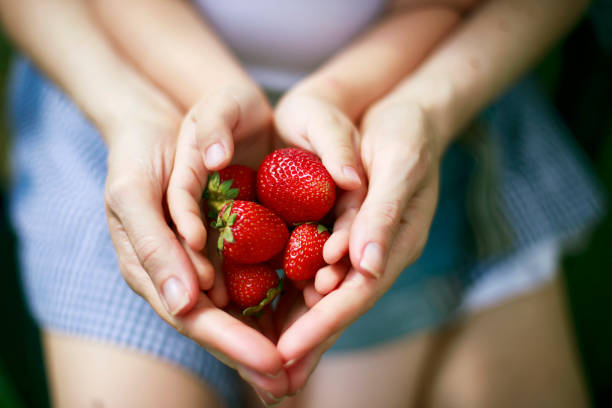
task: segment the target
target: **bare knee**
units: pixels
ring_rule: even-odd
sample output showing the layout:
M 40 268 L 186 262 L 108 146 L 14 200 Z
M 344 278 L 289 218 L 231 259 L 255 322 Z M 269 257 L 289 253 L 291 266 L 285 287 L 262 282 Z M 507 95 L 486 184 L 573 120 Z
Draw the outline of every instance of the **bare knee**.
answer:
M 501 373 L 496 373 L 492 366 L 490 359 L 477 349 L 465 350 L 454 358 L 453 362 L 445 367 L 437 378 L 430 397 L 431 406 L 438 408 L 468 408 L 489 407 L 496 405 L 491 403 L 495 400 L 494 395 L 500 392 L 492 378 Z
M 196 377 L 183 370 L 157 359 L 113 346 L 45 332 L 43 336 L 47 369 L 53 406 L 64 407 L 89 407 L 94 408 L 117 407 L 164 407 L 168 406 L 187 407 L 222 407 L 223 405 L 214 391 Z
M 558 285 L 552 284 L 537 292 L 520 297 L 497 307 L 467 318 L 461 323 L 446 349 L 432 386 L 429 398 L 433 407 L 450 408 L 477 407 L 584 407 L 588 405 L 580 370 L 573 347 L 571 332 L 566 323 L 565 311 L 559 299 L 561 295 Z

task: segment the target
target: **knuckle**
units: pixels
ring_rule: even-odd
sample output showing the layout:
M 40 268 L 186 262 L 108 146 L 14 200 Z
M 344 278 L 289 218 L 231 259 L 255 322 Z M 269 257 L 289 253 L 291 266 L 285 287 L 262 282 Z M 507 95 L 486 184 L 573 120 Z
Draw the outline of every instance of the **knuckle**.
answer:
M 141 283 L 137 273 L 131 268 L 126 266 L 120 265 L 120 271 L 125 281 L 132 290 L 140 296 L 143 297 L 144 293 L 142 289 L 143 285 Z
M 396 201 L 386 201 L 379 204 L 377 208 L 376 214 L 380 222 L 385 226 L 391 226 L 397 222 L 400 210 L 400 204 Z
M 338 162 L 337 158 L 341 159 L 339 165 L 348 164 L 352 164 L 354 161 L 354 157 L 355 155 L 353 147 L 351 145 L 344 143 L 339 143 L 332 152 L 330 151 L 336 159 L 332 161 Z
M 105 191 L 105 203 L 108 208 L 115 209 L 122 206 L 128 196 L 133 192 L 135 187 L 137 184 L 132 176 L 127 175 L 123 175 L 119 177 L 114 177 L 111 179 L 107 180 Z
M 188 337 L 189 337 L 189 332 L 187 328 L 187 325 L 180 319 L 173 319 L 172 324 L 177 332 L 182 335 Z
M 417 244 L 416 242 L 412 252 L 411 259 L 410 263 L 414 262 L 419 259 L 422 255 L 425 249 L 426 243 L 426 238 L 419 238 Z
M 134 249 L 143 268 L 149 273 L 156 270 L 160 266 L 160 262 L 163 258 L 162 253 L 164 248 L 157 239 L 150 237 L 141 237 L 134 243 Z

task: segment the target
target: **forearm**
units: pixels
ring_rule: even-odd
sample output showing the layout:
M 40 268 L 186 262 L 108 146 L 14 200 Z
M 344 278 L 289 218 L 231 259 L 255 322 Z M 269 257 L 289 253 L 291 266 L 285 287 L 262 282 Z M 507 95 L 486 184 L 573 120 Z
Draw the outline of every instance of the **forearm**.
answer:
M 381 101 L 378 105 L 400 102 L 416 103 L 428 114 L 441 139 L 441 147 L 448 145 L 454 136 L 479 112 L 531 66 L 576 23 L 588 5 L 588 0 L 493 0 L 486 3 L 443 44 L 428 59 L 414 74 L 409 76 Z
M 225 86 L 242 85 L 256 87 L 228 49 L 223 44 L 206 24 L 203 19 L 188 2 L 172 0 L 94 0 L 90 3 L 101 26 L 106 30 L 123 54 L 179 104 L 188 109 L 192 106 L 204 95 L 211 90 Z
M 29 0 L 1 0 L 0 5 L 3 25 L 8 33 L 22 50 L 32 58 L 44 72 L 59 84 L 99 129 L 105 129 L 125 123 L 128 116 L 134 117 L 145 113 L 145 102 L 162 105 L 166 104 L 165 100 L 157 90 L 119 57 L 115 52 L 92 20 L 84 2 L 80 0 L 45 1 Z
M 399 10 L 387 16 L 371 30 L 345 49 L 296 87 L 293 92 L 304 92 L 321 98 L 341 109 L 351 119 L 356 120 L 368 106 L 386 93 L 403 78 L 417 67 L 438 42 L 452 30 L 460 20 L 460 12 L 446 7 L 422 7 L 417 9 Z

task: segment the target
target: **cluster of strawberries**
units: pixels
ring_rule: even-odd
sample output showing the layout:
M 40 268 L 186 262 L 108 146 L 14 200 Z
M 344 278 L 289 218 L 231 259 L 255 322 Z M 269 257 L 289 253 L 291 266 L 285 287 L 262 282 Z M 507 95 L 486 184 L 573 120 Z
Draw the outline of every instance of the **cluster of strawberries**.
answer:
M 282 268 L 286 277 L 294 281 L 303 281 L 313 278 L 317 271 L 326 264 L 323 258 L 323 247 L 330 234 L 326 227 L 317 223 L 332 209 L 336 195 L 336 187 L 331 177 L 317 156 L 307 151 L 295 148 L 275 150 L 264 159 L 257 172 L 247 166 L 233 165 L 211 175 L 204 196 L 209 208 L 209 216 L 215 220 L 211 225 L 219 230 L 218 248 L 223 257 L 223 269 L 230 299 L 242 308 L 244 314 L 250 315 L 258 312 L 275 298 L 281 292 L 283 283 L 275 270 Z

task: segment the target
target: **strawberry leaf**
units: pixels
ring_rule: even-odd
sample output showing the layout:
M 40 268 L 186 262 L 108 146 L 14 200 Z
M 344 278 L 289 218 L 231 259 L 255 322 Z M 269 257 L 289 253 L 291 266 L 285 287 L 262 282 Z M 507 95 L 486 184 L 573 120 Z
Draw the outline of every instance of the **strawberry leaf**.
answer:
M 227 206 L 224 212 L 223 217 L 224 220 L 227 221 L 229 216 L 230 216 L 231 211 L 233 204 L 233 202 L 228 205 Z
M 230 199 L 235 199 L 238 195 L 240 191 L 238 188 L 232 188 L 226 193 L 226 197 Z
M 211 222 L 211 227 L 218 229 L 222 227 L 223 227 L 223 223 L 221 219 L 217 218 L 216 220 Z
M 319 234 L 323 232 L 328 230 L 324 225 L 320 224 L 318 224 L 317 227 L 317 231 Z
M 221 235 L 222 238 L 229 243 L 234 243 L 234 237 L 232 232 L 230 228 L 226 227 Z
M 231 180 L 227 180 L 222 183 L 221 182 L 220 189 L 219 189 L 223 195 L 226 195 L 229 191 L 232 185 L 233 181 L 233 179 L 229 179 Z
M 223 249 L 223 234 L 221 234 L 218 239 L 217 244 L 217 249 L 220 251 L 224 250 Z

